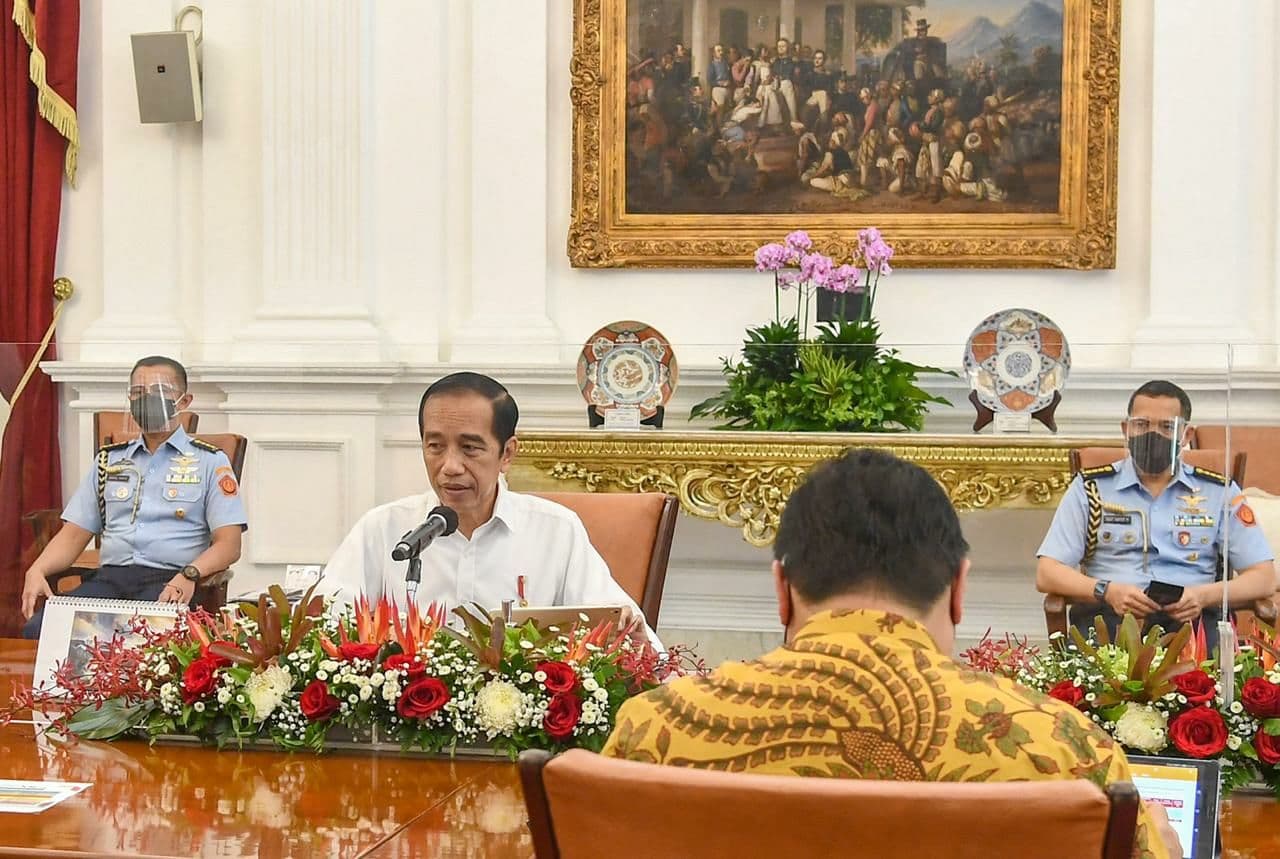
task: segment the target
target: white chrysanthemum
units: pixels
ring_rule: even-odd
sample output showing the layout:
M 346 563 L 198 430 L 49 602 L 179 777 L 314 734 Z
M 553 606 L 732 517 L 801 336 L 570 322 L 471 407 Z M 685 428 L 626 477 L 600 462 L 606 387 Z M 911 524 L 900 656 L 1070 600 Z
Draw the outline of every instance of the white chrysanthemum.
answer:
M 292 685 L 292 678 L 287 669 L 274 664 L 261 672 L 250 676 L 243 687 L 254 710 L 254 721 L 259 722 L 265 721 L 280 703 Z
M 1155 754 L 1167 746 L 1167 716 L 1149 706 L 1129 704 L 1124 713 L 1116 722 L 1114 736 L 1126 747 Z
M 1230 750 L 1235 751 L 1239 750 L 1242 744 L 1242 739 L 1238 736 L 1232 735 L 1227 738 L 1227 745 Z
M 480 727 L 496 734 L 508 734 L 517 726 L 523 707 L 523 697 L 518 688 L 509 682 L 500 680 L 490 682 L 480 689 L 476 696 L 477 721 Z

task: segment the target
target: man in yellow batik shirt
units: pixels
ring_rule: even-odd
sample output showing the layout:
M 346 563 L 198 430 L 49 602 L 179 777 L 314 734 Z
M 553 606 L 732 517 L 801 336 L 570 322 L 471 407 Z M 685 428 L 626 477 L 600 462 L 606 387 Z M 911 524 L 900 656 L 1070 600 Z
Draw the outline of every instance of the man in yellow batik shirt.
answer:
M 818 467 L 789 499 L 779 527 L 773 569 L 786 644 L 752 663 L 726 663 L 706 678 L 683 678 L 624 703 L 603 754 L 631 760 L 736 772 L 899 780 L 999 781 L 1085 778 L 1097 784 L 1131 780 L 1128 762 L 1115 741 L 1074 708 L 1002 678 L 964 668 L 950 659 L 969 569 L 968 548 L 955 512 L 941 488 L 925 470 L 882 452 L 863 449 Z M 1145 805 L 1139 816 L 1136 856 L 1158 858 L 1183 855 L 1161 806 Z

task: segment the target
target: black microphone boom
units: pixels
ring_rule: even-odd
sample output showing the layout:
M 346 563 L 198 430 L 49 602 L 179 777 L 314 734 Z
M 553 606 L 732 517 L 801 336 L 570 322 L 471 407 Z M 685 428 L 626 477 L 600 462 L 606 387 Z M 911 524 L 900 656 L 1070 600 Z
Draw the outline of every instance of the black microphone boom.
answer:
M 445 506 L 437 506 L 428 515 L 422 524 L 404 535 L 392 551 L 392 560 L 402 561 L 417 557 L 435 538 L 452 534 L 456 531 L 458 524 L 458 515 L 452 508 Z

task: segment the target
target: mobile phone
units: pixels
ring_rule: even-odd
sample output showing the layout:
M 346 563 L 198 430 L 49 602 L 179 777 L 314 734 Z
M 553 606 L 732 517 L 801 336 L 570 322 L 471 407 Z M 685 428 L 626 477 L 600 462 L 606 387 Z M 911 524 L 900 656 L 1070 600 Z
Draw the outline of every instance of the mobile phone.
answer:
M 1159 605 L 1166 606 L 1176 603 L 1181 599 L 1184 591 L 1183 586 L 1157 581 L 1152 581 L 1145 590 L 1146 594 Z

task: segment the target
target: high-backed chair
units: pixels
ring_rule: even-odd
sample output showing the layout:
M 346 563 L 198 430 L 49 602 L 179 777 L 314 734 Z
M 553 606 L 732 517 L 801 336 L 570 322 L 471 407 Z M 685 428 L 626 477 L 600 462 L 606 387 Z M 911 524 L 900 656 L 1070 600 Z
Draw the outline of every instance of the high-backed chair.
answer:
M 48 577 L 50 588 L 56 593 L 66 593 L 80 584 L 83 574 L 100 566 L 99 540 L 95 539 L 95 547 L 85 550 L 68 569 Z M 234 572 L 228 569 L 216 572 L 201 579 L 194 596 L 195 604 L 215 613 L 226 603 L 228 586 Z M 95 433 L 99 447 L 132 437 L 136 432 L 127 412 L 101 412 L 94 415 Z M 193 436 L 220 448 L 227 456 L 237 481 L 241 480 L 247 449 L 247 438 L 238 434 L 222 433 L 218 434 L 198 434 Z M 62 525 L 59 510 L 44 510 L 25 515 L 35 531 L 36 552 L 42 551 Z M 183 411 L 180 415 L 180 421 L 187 433 L 193 433 L 198 423 L 198 414 Z
M 534 494 L 572 509 L 583 522 L 591 542 L 607 564 L 614 578 L 639 606 L 649 627 L 656 630 L 679 505 L 675 497 L 661 493 L 539 492 Z
M 575 749 L 553 758 L 546 751 L 522 752 L 519 764 L 536 859 L 594 859 L 606 851 L 612 859 L 687 857 L 735 859 L 746 856 L 811 857 L 949 857 L 953 859 L 1129 859 L 1133 848 L 1139 799 L 1134 785 L 1125 781 L 1109 785 L 1105 793 L 1084 779 L 989 783 L 905 782 L 728 773 L 618 760 Z M 608 850 L 601 848 L 607 833 Z
M 1069 460 L 1073 477 L 1082 470 L 1112 464 L 1123 460 L 1127 454 L 1127 449 L 1119 447 L 1087 447 L 1069 450 Z M 1069 623 L 1068 608 L 1071 601 L 1062 594 L 1049 593 L 1045 596 L 1043 605 L 1048 633 L 1059 632 L 1065 634 Z M 1188 464 L 1225 474 L 1226 452 L 1220 449 L 1198 449 L 1183 451 L 1182 460 Z M 1268 599 L 1241 603 L 1243 607 L 1251 608 L 1255 615 L 1268 622 L 1274 622 L 1276 615 L 1274 604 Z M 1232 456 L 1231 479 L 1243 487 L 1247 456 L 1241 450 Z M 1097 605 L 1089 601 L 1087 605 Z

